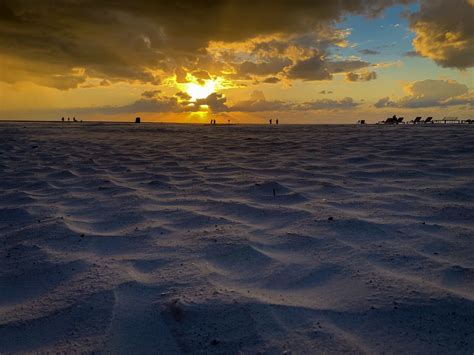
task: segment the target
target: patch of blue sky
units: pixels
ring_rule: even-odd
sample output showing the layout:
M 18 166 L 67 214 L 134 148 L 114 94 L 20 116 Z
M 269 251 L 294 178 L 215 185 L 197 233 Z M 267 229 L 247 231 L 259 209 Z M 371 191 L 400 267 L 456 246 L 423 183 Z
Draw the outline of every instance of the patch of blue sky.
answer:
M 377 17 L 372 19 L 368 19 L 364 16 L 349 16 L 337 26 L 342 29 L 351 28 L 351 33 L 348 38 L 349 44 L 348 48 L 342 48 L 335 53 L 346 57 L 353 56 L 360 57 L 368 61 L 392 61 L 399 60 L 405 53 L 413 50 L 412 41 L 414 37 L 414 33 L 410 31 L 407 18 L 404 13 L 418 11 L 418 3 L 407 6 L 398 5 L 388 8 L 384 13 Z M 371 55 L 360 52 L 365 49 L 377 52 L 377 54 Z

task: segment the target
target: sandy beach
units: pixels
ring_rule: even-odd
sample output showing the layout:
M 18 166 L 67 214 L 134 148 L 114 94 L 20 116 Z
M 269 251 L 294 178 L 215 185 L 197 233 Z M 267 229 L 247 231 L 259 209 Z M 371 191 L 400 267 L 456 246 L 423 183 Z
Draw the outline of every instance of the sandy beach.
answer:
M 472 354 L 474 346 L 474 128 L 470 125 L 446 126 L 430 125 L 230 126 L 88 123 L 0 123 L 0 353 L 83 352 L 128 354 L 158 353 L 371 354 Z

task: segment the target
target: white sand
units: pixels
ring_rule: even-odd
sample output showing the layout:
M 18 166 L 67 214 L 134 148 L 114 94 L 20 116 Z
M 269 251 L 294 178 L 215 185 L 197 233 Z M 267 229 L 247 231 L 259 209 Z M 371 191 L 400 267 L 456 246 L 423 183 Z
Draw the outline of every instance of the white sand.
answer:
M 474 126 L 301 126 L 196 126 L 105 124 L 1 123 L 0 132 L 0 352 L 85 351 L 124 353 L 173 353 L 177 352 L 266 353 L 449 353 L 472 354 L 474 346 Z

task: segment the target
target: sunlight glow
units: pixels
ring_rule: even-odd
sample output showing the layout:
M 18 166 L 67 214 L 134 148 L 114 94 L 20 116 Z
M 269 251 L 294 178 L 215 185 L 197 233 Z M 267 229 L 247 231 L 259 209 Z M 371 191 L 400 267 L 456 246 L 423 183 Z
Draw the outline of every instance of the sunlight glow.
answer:
M 216 90 L 216 85 L 214 81 L 212 80 L 206 80 L 204 84 L 205 85 L 201 85 L 196 83 L 189 83 L 185 84 L 186 86 L 185 90 L 191 97 L 191 101 L 195 101 L 198 99 L 204 99 L 206 98 Z
M 190 122 L 193 122 L 202 123 L 207 121 L 209 113 L 206 111 L 199 111 L 195 112 L 192 112 L 188 114 L 188 118 Z

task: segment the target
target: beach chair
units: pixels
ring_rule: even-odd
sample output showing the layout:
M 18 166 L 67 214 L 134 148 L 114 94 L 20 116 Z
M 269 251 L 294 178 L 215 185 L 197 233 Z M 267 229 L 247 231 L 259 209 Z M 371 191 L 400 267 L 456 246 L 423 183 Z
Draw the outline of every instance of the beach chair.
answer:
M 399 117 L 395 123 L 398 124 L 402 124 L 404 119 L 404 117 Z
M 388 118 L 382 121 L 379 121 L 378 124 L 397 124 L 398 120 L 399 119 L 395 116 Z
M 421 121 L 422 117 L 420 116 L 419 116 L 414 119 L 415 120 L 410 121 L 410 123 L 415 124 L 419 123 Z
M 429 116 L 431 117 L 427 117 L 423 123 L 431 123 L 431 122 L 433 118 L 434 117 Z

